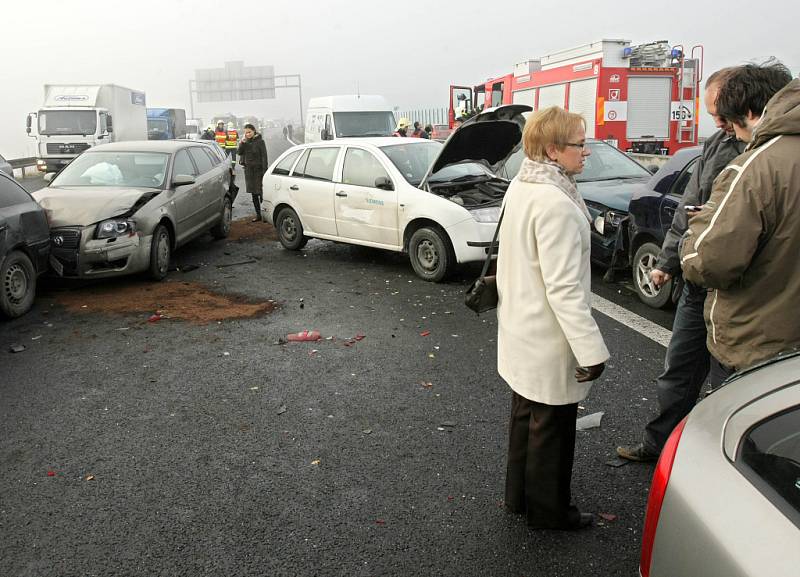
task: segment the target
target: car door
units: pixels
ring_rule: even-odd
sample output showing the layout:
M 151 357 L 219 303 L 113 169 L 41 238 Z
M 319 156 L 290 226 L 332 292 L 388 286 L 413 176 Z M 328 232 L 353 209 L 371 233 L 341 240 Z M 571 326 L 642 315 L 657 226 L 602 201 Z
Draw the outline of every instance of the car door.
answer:
M 211 158 L 205 150 L 198 146 L 194 146 L 189 149 L 190 156 L 198 170 L 199 174 L 197 178 L 198 191 L 203 206 L 202 211 L 202 220 L 205 225 L 210 225 L 221 215 L 221 201 L 224 196 L 220 170 L 216 170 Z
M 288 186 L 288 190 L 290 202 L 297 212 L 304 227 L 309 232 L 325 235 L 336 236 L 337 232 L 334 208 L 334 186 L 333 179 L 335 167 L 340 150 L 339 146 L 327 146 L 325 147 L 310 147 L 303 154 L 284 184 Z
M 2 262 L 8 252 L 17 246 L 26 246 L 29 250 L 29 254 L 37 271 L 41 272 L 46 266 L 47 256 L 49 252 L 49 228 L 44 210 L 35 202 L 28 192 L 11 178 L 3 175 L 0 178 L 0 262 Z
M 180 244 L 189 239 L 203 225 L 203 218 L 204 202 L 198 189 L 198 182 L 188 185 L 175 186 L 171 184 L 177 175 L 186 175 L 198 178 L 199 172 L 192 159 L 187 148 L 183 148 L 176 152 L 173 161 L 170 192 L 175 209 L 176 229 L 176 241 Z
M 341 182 L 335 183 L 335 210 L 338 235 L 343 238 L 395 246 L 399 245 L 398 212 L 398 194 L 386 168 L 372 152 L 364 148 L 349 146 L 345 151 L 342 167 Z M 375 186 L 382 181 L 381 188 Z
M 670 227 L 676 210 L 683 196 L 685 190 L 697 165 L 698 158 L 695 158 L 687 164 L 675 180 L 667 193 L 661 199 L 660 211 L 661 226 L 662 230 L 665 234 Z

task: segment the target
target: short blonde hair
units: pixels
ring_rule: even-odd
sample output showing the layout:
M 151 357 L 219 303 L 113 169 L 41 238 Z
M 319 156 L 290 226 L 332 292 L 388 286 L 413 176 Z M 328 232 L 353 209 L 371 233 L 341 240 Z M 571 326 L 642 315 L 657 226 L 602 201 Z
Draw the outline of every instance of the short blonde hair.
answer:
M 528 117 L 523 131 L 522 140 L 525 153 L 529 159 L 539 161 L 548 160 L 547 147 L 554 144 L 558 150 L 563 150 L 568 141 L 579 128 L 585 128 L 585 121 L 581 115 L 570 112 L 558 106 L 552 106 L 535 112 Z

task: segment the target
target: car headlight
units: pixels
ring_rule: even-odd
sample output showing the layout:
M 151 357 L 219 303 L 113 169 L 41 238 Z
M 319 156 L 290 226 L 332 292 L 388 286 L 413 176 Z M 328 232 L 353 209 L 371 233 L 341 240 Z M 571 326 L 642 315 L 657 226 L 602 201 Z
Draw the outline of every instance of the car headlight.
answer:
M 131 220 L 123 219 L 108 219 L 97 224 L 96 235 L 96 239 L 114 238 L 133 235 L 136 231 L 135 222 Z
M 593 224 L 598 233 L 604 235 L 608 232 L 614 232 L 619 226 L 625 215 L 624 213 L 620 213 L 610 210 L 608 210 L 595 217 Z
M 489 207 L 485 208 L 481 208 L 472 210 L 470 212 L 476 222 L 485 223 L 497 223 L 499 219 L 501 210 L 500 207 Z

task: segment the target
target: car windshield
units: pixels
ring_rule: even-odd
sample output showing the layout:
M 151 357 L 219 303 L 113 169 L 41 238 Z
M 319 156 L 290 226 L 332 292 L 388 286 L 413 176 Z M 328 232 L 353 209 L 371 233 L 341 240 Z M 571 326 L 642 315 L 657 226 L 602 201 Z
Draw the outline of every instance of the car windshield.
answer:
M 96 134 L 97 119 L 96 112 L 92 110 L 40 110 L 38 114 L 38 130 L 41 135 L 85 135 Z
M 137 152 L 86 152 L 78 157 L 62 170 L 52 182 L 52 186 L 89 186 L 140 187 L 163 188 L 169 155 L 165 153 Z
M 334 112 L 333 114 L 336 131 L 336 136 L 340 138 L 346 137 L 392 136 L 394 129 L 394 117 L 391 111 L 381 111 L 371 112 L 361 111 L 359 112 Z
M 414 142 L 402 142 L 406 139 L 398 139 L 399 144 L 384 146 L 381 149 L 409 183 L 415 186 L 421 182 L 428 169 L 441 151 L 443 144 L 435 141 L 422 141 L 418 139 L 410 139 Z
M 587 157 L 583 172 L 575 176 L 577 182 L 582 182 L 650 177 L 651 173 L 618 149 L 602 141 L 587 141 L 591 154 Z M 520 148 L 506 162 L 499 170 L 500 175 L 509 179 L 513 178 L 518 172 L 525 156 L 524 149 Z
M 169 129 L 167 119 L 161 118 L 147 118 L 148 132 L 148 139 L 153 140 L 160 140 L 167 139 Z

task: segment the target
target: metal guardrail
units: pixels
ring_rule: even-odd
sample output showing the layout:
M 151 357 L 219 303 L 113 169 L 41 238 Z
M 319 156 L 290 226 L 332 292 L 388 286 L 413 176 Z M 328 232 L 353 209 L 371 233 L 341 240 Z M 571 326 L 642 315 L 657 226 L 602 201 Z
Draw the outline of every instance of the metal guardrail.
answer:
M 14 170 L 14 174 L 15 178 L 25 178 L 26 174 L 26 169 L 32 167 L 36 167 L 37 163 L 37 157 L 24 157 L 26 158 L 8 159 L 7 162 L 11 165 Z M 17 173 L 19 170 L 19 176 Z M 36 174 L 39 174 L 37 170 Z

